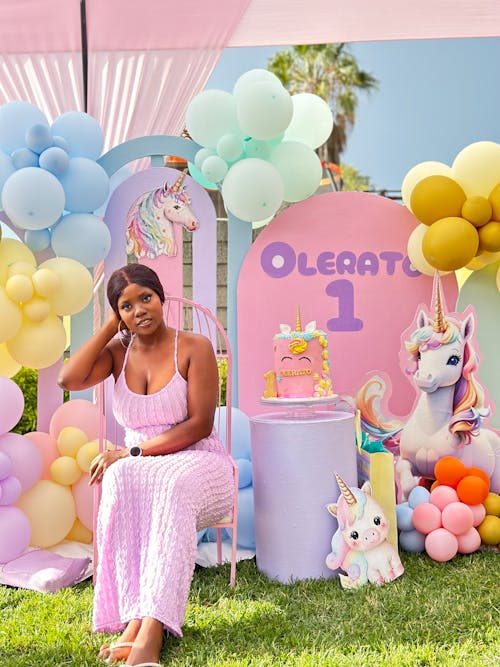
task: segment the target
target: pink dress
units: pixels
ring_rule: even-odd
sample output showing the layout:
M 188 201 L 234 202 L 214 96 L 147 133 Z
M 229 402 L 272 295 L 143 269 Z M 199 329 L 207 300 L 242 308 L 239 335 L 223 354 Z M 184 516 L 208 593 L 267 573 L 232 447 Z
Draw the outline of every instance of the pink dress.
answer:
M 98 559 L 94 597 L 93 626 L 96 632 L 120 632 L 130 620 L 152 617 L 162 622 L 165 628 L 174 635 L 180 636 L 195 562 L 197 543 L 196 531 L 214 524 L 230 513 L 233 496 L 233 467 L 214 429 L 210 436 L 178 452 L 162 456 L 130 457 L 115 462 L 104 474 L 96 532 Z M 158 435 L 187 418 L 187 383 L 177 368 L 177 332 L 175 342 L 175 372 L 168 385 L 154 394 L 142 395 L 132 392 L 126 384 L 125 371 L 130 345 L 126 353 L 122 370 L 114 388 L 113 411 L 116 419 L 125 429 L 125 445 L 129 447 Z

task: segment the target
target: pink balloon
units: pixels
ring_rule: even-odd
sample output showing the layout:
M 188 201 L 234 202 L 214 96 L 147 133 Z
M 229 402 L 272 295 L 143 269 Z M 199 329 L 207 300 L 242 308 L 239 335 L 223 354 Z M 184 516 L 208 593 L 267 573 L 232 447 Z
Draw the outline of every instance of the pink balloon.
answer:
M 99 436 L 99 411 L 97 406 L 89 401 L 82 399 L 73 399 L 61 405 L 54 413 L 50 422 L 49 432 L 52 437 L 57 439 L 61 430 L 67 426 L 73 426 L 82 430 L 88 436 L 89 442 Z
M 0 505 L 4 506 L 8 506 L 14 504 L 22 494 L 22 487 L 20 481 L 14 476 L 10 476 L 5 479 L 0 481 L 0 488 L 1 492 L 0 497 Z
M 486 515 L 486 510 L 483 504 L 479 504 L 475 505 L 469 505 L 473 515 L 473 526 L 475 527 L 479 526 L 482 522 Z
M 473 525 L 473 514 L 469 506 L 461 502 L 454 502 L 449 504 L 443 509 L 441 518 L 443 527 L 447 529 L 455 535 L 461 535 L 468 532 Z
M 2 408 L 0 412 L 0 433 L 5 433 L 11 430 L 18 422 L 23 414 L 24 406 L 24 396 L 21 390 L 13 380 L 0 375 L 0 395 L 2 398 Z
M 82 474 L 79 480 L 72 487 L 72 491 L 75 503 L 77 517 L 88 530 L 93 531 L 93 505 L 94 489 L 88 485 L 89 478 L 89 474 Z
M 458 548 L 458 542 L 457 537 L 444 528 L 438 528 L 427 535 L 425 541 L 425 549 L 428 555 L 434 560 L 440 562 L 445 562 L 450 560 L 457 554 Z
M 10 458 L 4 453 L 0 451 L 0 480 L 4 479 L 10 476 L 12 468 L 12 464 Z
M 479 533 L 476 528 L 472 527 L 465 533 L 457 537 L 458 543 L 458 552 L 462 554 L 467 554 L 472 553 L 478 550 L 481 544 L 481 538 Z
M 29 521 L 25 514 L 18 507 L 0 507 L 0 537 L 0 563 L 7 563 L 22 554 L 28 546 L 31 538 L 31 529 Z M 4 538 L 8 535 L 8 539 Z
M 12 475 L 18 478 L 21 484 L 23 492 L 27 491 L 30 488 L 39 480 L 42 470 L 42 458 L 35 444 L 25 436 L 12 433 L 8 433 L 0 436 L 0 450 L 10 458 L 12 463 Z
M 428 534 L 441 526 L 441 511 L 434 505 L 430 503 L 423 503 L 416 506 L 413 512 L 412 518 L 414 527 L 420 532 L 424 534 Z
M 41 479 L 51 480 L 49 469 L 53 461 L 60 456 L 57 446 L 57 442 L 56 439 L 47 433 L 39 431 L 33 431 L 24 435 L 35 444 L 42 457 L 42 468 Z
M 452 487 L 445 485 L 440 485 L 431 491 L 430 498 L 429 502 L 437 507 L 442 510 L 449 504 L 455 502 L 459 500 L 457 493 Z

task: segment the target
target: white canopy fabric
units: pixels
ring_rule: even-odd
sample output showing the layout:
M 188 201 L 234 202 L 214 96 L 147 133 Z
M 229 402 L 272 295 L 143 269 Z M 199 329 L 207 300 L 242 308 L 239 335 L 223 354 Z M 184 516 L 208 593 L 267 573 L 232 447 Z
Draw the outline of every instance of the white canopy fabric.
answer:
M 82 55 L 81 8 L 85 9 L 87 58 L 87 110 L 104 128 L 106 150 L 132 137 L 153 134 L 177 134 L 182 130 L 186 109 L 191 99 L 202 90 L 225 47 L 430 38 L 491 37 L 500 35 L 500 0 L 354 0 L 151 0 L 25 0 L 1 0 L 0 9 L 0 104 L 19 99 L 35 103 L 52 120 L 65 111 L 85 109 L 84 69 Z

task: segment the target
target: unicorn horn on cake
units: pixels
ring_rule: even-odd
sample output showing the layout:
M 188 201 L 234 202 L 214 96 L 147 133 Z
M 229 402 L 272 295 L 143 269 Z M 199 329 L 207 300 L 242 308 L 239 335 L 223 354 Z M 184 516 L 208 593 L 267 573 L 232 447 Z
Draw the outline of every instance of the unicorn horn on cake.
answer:
M 297 306 L 296 322 L 295 331 L 299 332 L 302 331 L 302 327 L 300 315 L 300 306 Z
M 435 280 L 434 308 L 435 313 L 433 325 L 433 330 L 437 333 L 444 333 L 448 327 L 447 322 L 444 316 L 443 307 L 441 296 L 440 285 L 440 279 L 438 273 L 436 273 Z

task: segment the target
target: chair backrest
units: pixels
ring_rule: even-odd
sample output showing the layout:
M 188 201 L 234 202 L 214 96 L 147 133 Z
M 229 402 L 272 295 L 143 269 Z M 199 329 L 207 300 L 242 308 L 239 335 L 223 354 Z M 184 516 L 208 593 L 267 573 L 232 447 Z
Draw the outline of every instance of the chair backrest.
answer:
M 231 425 L 232 387 L 231 383 L 232 373 L 232 356 L 229 341 L 225 329 L 213 313 L 207 308 L 186 298 L 167 296 L 164 306 L 164 317 L 168 326 L 184 331 L 188 331 L 201 334 L 207 337 L 212 343 L 217 362 L 219 374 L 219 379 L 215 425 L 221 439 L 225 445 L 227 452 L 231 455 Z M 226 406 L 224 419 L 223 411 L 219 408 Z

